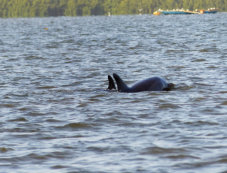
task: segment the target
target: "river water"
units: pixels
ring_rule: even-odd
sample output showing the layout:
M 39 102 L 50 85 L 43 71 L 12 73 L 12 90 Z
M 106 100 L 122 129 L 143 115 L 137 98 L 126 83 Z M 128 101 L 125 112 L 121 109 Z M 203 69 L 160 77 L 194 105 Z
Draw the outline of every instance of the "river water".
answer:
M 227 172 L 227 19 L 227 12 L 208 15 L 155 16 L 151 15 L 131 16 L 119 16 L 34 18 L 0 19 L 0 151 L 0 172 L 46 172 L 50 173 L 63 172 L 158 172 L 162 173 L 183 172 L 204 172 L 208 173 L 221 172 Z M 139 80 L 154 76 L 159 76 L 176 85 L 174 91 L 127 93 L 107 92 L 107 74 L 117 73 L 129 86 Z

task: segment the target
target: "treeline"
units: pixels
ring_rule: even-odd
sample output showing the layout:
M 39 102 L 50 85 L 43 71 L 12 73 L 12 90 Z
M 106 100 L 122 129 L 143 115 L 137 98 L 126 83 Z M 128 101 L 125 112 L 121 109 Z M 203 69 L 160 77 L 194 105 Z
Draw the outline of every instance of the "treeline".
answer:
M 34 17 L 57 16 L 73 16 L 96 15 L 105 15 L 112 14 L 110 15 L 129 14 L 139 14 L 137 13 L 149 14 L 160 8 L 163 9 L 172 9 L 181 8 L 193 10 L 196 9 L 205 9 L 213 7 L 217 8 L 221 11 L 227 11 L 227 0 L 0 0 L 0 17 Z

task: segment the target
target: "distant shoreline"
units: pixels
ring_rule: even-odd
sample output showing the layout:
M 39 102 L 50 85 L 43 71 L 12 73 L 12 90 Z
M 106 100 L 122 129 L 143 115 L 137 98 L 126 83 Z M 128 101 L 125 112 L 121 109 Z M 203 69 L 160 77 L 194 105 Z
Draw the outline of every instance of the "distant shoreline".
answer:
M 76 17 L 74 18 L 79 17 L 104 17 L 119 16 L 141 16 L 141 14 L 117 14 L 118 15 L 110 15 L 112 16 L 104 15 L 93 15 L 77 16 L 45 16 L 39 17 L 41 16 L 28 17 L 0 17 L 0 19 L 15 19 L 19 18 L 17 19 L 22 18 L 22 19 L 25 18 L 24 19 L 28 18 L 26 19 L 33 18 L 56 18 L 60 17 L 58 18 L 63 17 Z M 155 16 L 157 15 L 151 14 L 142 14 L 143 15 L 148 15 Z M 227 13 L 227 12 L 223 11 L 225 12 L 219 12 L 215 14 L 226 13 Z M 206 13 L 205 15 L 207 15 Z M 210 15 L 209 13 L 208 15 Z
M 6 18 L 44 17 L 74 16 L 101 16 L 122 15 L 145 14 L 152 14 L 159 9 L 189 9 L 190 11 L 196 9 L 200 9 L 217 8 L 219 12 L 227 12 L 227 1 L 223 1 L 223 3 L 220 3 L 219 0 L 209 1 L 211 0 L 191 0 L 191 2 L 174 0 L 170 2 L 167 0 L 154 0 L 150 1 L 140 0 L 118 0 L 117 2 L 113 0 L 85 0 L 81 1 L 73 0 L 60 0 L 56 1 L 46 0 L 26 0 L 20 1 L 10 0 L 5 1 L 0 1 L 0 18 Z

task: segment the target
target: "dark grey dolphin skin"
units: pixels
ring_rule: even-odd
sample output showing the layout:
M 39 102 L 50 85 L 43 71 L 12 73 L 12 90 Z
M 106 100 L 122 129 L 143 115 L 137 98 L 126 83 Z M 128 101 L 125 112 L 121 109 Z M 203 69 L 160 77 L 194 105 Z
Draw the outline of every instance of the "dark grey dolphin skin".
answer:
M 107 90 L 108 89 L 109 90 L 116 89 L 114 81 L 110 75 L 108 75 L 108 82 L 109 82 Z
M 174 84 L 170 83 L 168 83 L 163 79 L 159 77 L 154 77 L 148 78 L 144 80 L 138 82 L 131 87 L 128 87 L 125 83 L 118 75 L 114 73 L 113 76 L 116 82 L 117 86 L 117 90 L 120 92 L 133 92 L 150 91 L 168 91 L 174 88 Z M 108 86 L 115 86 L 113 80 L 112 80 L 110 85 Z M 110 76 L 111 80 L 112 78 Z M 109 80 L 110 83 L 110 78 Z M 109 79 L 109 76 L 108 77 Z

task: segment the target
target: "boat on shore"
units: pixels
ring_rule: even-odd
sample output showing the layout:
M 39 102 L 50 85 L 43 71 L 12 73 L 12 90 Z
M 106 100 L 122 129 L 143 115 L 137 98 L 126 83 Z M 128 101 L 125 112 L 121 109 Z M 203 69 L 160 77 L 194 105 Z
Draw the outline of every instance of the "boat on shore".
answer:
M 155 15 L 162 15 L 160 14 L 169 15 L 181 15 L 196 14 L 207 14 L 211 13 L 209 14 L 217 13 L 218 11 L 218 10 L 214 8 L 211 8 L 207 10 L 197 10 L 193 11 L 181 9 L 165 10 L 158 9 L 160 10 L 158 10 L 153 13 Z
M 166 10 L 163 10 L 159 9 L 159 10 L 154 12 L 153 14 L 156 15 L 162 15 L 160 14 L 169 15 L 181 15 L 194 14 L 198 14 L 199 12 L 187 10 L 181 9 Z
M 202 10 L 199 10 L 199 13 L 202 14 L 213 14 L 218 12 L 219 11 L 215 8 L 211 8 L 207 10 L 200 9 Z
M 193 14 L 197 14 L 195 12 L 191 11 L 187 11 L 181 10 L 183 11 L 178 11 L 172 10 L 174 11 L 162 11 L 161 13 L 165 15 L 182 15 Z

